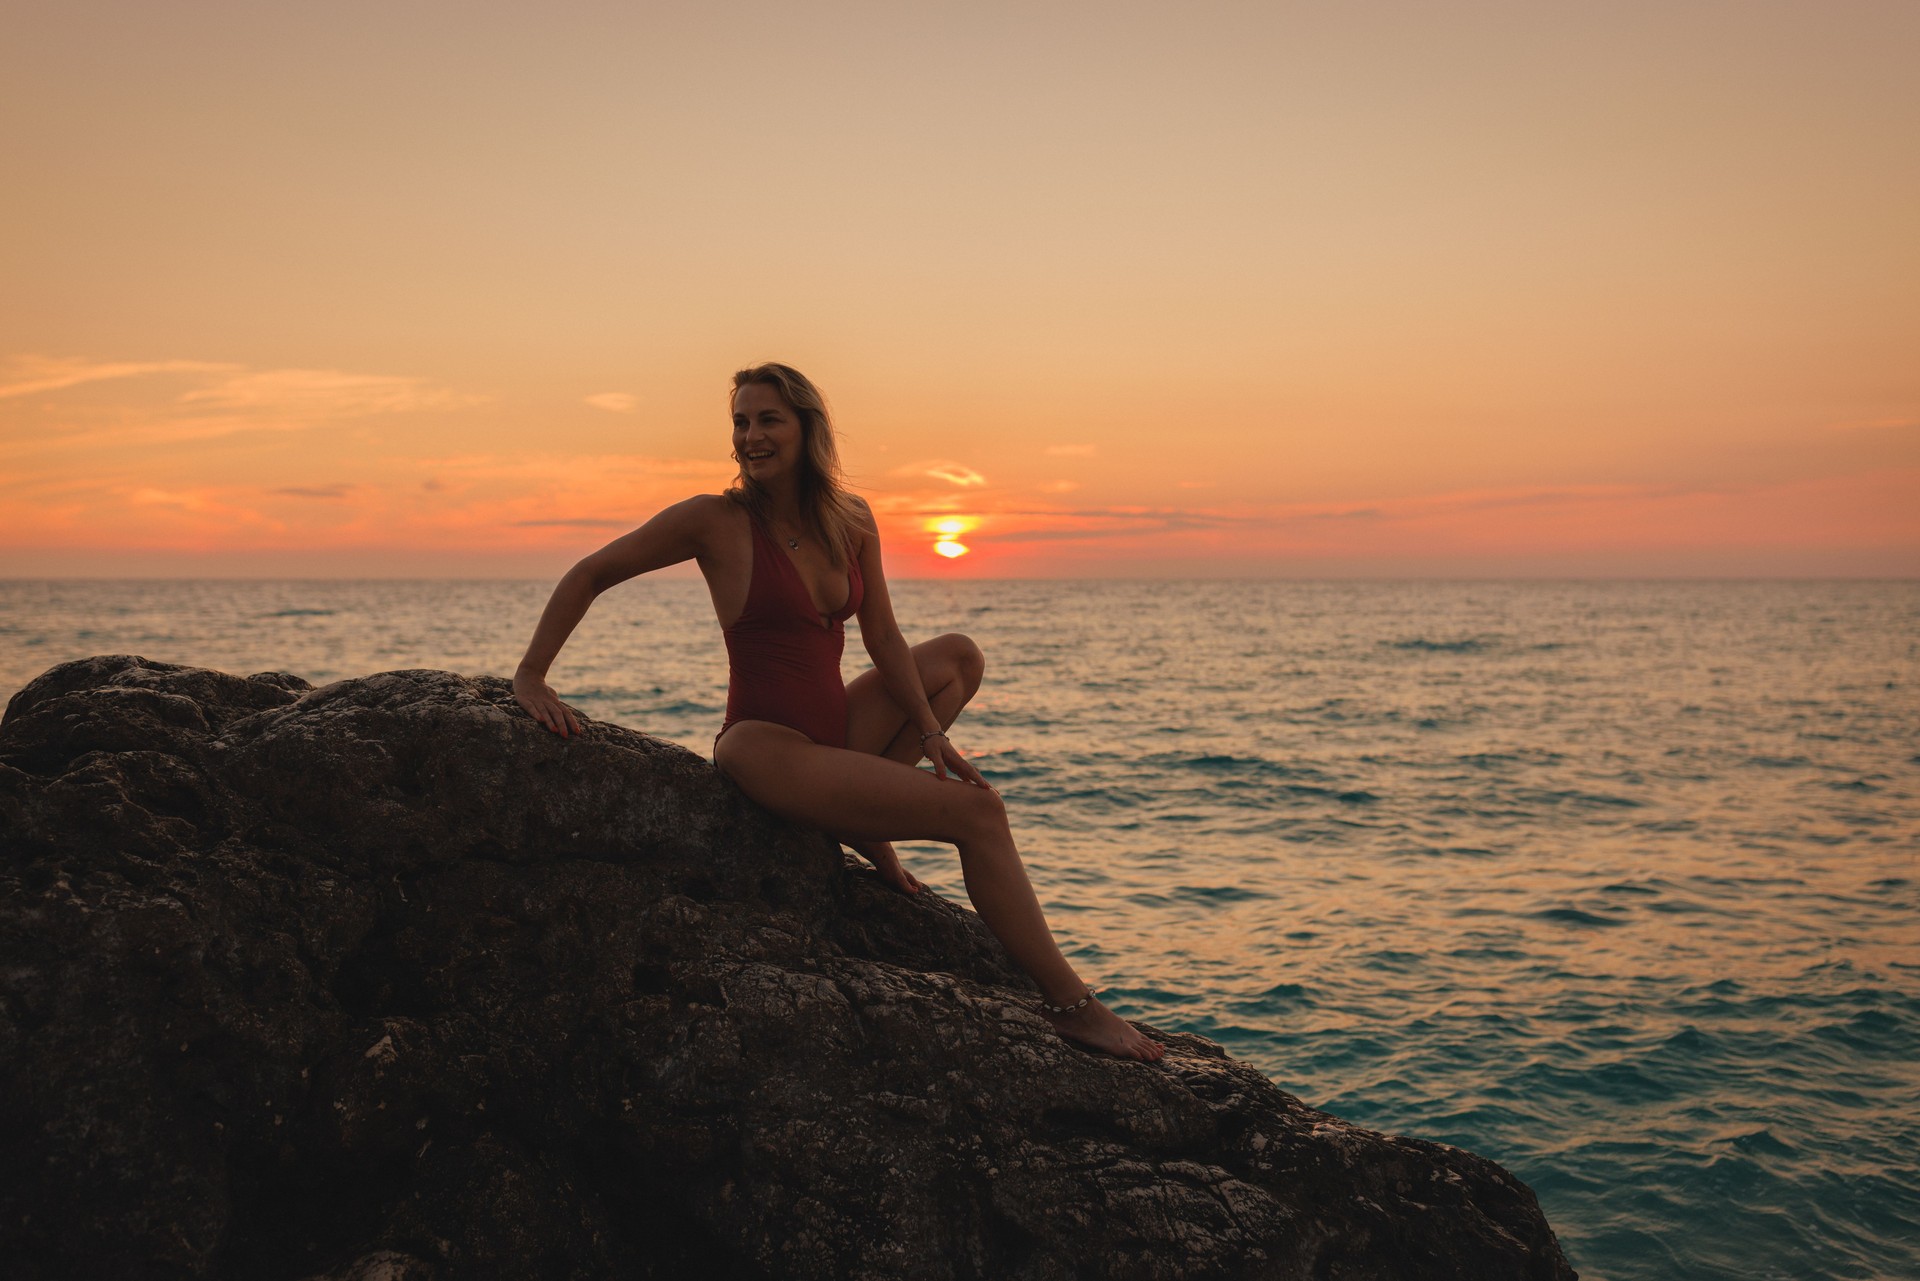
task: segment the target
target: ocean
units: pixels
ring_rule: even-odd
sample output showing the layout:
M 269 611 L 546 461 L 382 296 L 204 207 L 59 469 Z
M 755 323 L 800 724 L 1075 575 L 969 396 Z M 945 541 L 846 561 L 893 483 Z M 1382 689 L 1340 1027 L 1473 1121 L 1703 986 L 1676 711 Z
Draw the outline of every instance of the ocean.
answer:
M 1920 1276 L 1920 582 L 941 582 L 894 583 L 896 610 L 911 641 L 963 630 L 987 652 L 987 682 L 952 734 L 1005 796 L 1033 881 L 1070 957 L 1122 1014 L 1213 1038 L 1307 1102 L 1359 1124 L 1463 1146 L 1501 1162 L 1534 1188 L 1573 1265 L 1590 1281 Z M 64 659 L 119 652 L 243 673 L 287 669 L 317 683 L 401 667 L 510 675 L 551 584 L 527 582 L 273 581 L 0 582 L 0 694 Z M 725 657 L 703 585 L 688 579 L 641 579 L 603 596 L 553 670 L 553 684 L 581 711 L 708 752 L 724 706 Z M 913 844 L 902 855 L 921 880 L 964 902 L 953 851 Z M 851 624 L 847 676 L 866 666 Z

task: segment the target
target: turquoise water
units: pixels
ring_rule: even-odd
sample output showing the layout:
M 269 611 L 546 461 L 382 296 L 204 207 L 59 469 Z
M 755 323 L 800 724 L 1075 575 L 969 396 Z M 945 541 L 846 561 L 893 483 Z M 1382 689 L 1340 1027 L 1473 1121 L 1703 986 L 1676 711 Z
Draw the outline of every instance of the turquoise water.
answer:
M 1076 962 L 1126 1014 L 1213 1037 L 1309 1102 L 1365 1124 L 1466 1146 L 1501 1161 L 1534 1187 L 1581 1275 L 1606 1281 L 1688 1278 L 1920 1277 L 1920 583 L 983 583 L 894 585 L 909 639 L 965 630 L 988 652 L 987 684 L 953 735 L 1002 789 L 1043 901 Z M 243 672 L 281 667 L 318 682 L 400 666 L 509 673 L 548 589 L 533 582 L 0 583 L 0 689 L 8 693 L 55 661 L 116 651 Z M 722 715 L 725 663 L 703 586 L 694 581 L 640 580 L 603 598 L 553 672 L 556 686 L 583 710 L 706 751 Z M 918 876 L 961 897 L 952 851 L 917 845 L 903 851 Z

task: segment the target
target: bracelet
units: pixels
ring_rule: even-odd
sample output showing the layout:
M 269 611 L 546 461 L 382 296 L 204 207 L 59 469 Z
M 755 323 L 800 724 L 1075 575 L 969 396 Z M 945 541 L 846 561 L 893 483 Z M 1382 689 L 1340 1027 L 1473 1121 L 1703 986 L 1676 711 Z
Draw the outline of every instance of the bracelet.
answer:
M 932 737 L 936 737 L 948 738 L 943 730 L 936 730 L 921 734 L 919 739 L 921 748 L 924 750 L 927 740 Z

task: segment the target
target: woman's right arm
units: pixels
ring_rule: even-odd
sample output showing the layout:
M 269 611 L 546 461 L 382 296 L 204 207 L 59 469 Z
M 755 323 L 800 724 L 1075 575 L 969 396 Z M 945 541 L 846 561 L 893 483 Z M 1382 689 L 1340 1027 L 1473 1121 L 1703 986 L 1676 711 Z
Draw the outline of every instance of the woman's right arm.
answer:
M 640 527 L 582 559 L 562 577 L 549 599 L 512 683 L 516 701 L 541 724 L 564 737 L 581 731 L 576 715 L 559 700 L 545 679 L 550 666 L 594 599 L 610 587 L 646 572 L 705 555 L 717 515 L 714 505 L 728 500 L 704 494 L 666 508 Z

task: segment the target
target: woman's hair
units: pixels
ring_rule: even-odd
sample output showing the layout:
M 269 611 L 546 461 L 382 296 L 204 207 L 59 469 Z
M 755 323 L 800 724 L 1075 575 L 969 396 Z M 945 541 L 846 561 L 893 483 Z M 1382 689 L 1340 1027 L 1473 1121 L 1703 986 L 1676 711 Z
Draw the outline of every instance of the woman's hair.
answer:
M 847 490 L 841 469 L 830 416 L 823 395 L 809 379 L 788 365 L 770 362 L 739 371 L 733 377 L 732 392 L 753 383 L 773 387 L 800 421 L 802 432 L 802 458 L 798 480 L 798 502 L 804 526 L 826 546 L 836 568 L 845 564 L 855 530 L 868 531 L 869 525 Z M 744 462 L 725 496 L 744 505 L 763 524 L 770 517 L 771 499 L 764 487 L 747 473 Z

